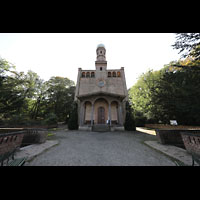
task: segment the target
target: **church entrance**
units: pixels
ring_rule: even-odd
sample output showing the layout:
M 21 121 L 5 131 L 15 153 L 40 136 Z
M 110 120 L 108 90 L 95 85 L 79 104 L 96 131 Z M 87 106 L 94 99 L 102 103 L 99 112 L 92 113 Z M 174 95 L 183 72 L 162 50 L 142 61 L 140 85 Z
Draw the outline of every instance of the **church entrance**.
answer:
M 101 98 L 96 99 L 94 103 L 94 113 L 93 113 L 94 115 L 93 116 L 94 124 L 106 124 L 106 120 L 108 119 L 108 103 L 106 99 L 99 97 Z
M 104 107 L 99 107 L 98 110 L 98 124 L 105 124 L 105 111 Z

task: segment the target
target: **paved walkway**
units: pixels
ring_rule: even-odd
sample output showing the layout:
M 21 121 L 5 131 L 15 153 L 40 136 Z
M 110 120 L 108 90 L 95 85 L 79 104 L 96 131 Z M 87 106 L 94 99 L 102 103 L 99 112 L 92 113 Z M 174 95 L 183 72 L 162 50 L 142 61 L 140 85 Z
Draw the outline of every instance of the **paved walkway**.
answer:
M 173 160 L 156 150 L 155 150 L 144 143 L 144 141 L 154 141 L 156 140 L 155 136 L 137 132 L 137 131 L 131 133 L 129 132 L 108 132 L 100 133 L 96 132 L 72 131 L 61 130 L 59 131 L 55 131 L 55 136 L 52 137 L 52 140 L 57 140 L 60 142 L 58 144 L 45 151 L 24 165 L 31 166 L 175 166 L 176 164 Z

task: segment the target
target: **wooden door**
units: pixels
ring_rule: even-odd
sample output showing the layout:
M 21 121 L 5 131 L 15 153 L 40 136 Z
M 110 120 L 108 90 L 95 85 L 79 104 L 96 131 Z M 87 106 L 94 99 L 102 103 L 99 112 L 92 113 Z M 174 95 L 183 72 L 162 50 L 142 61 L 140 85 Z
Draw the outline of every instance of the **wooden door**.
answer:
M 98 124 L 105 124 L 105 111 L 104 107 L 99 107 L 98 110 Z

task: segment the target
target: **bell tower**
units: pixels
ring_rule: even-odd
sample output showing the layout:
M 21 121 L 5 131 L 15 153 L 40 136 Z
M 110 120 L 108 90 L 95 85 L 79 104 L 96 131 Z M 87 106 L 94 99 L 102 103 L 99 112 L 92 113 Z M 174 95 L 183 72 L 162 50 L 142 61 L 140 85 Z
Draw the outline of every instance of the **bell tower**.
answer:
M 97 47 L 96 51 L 97 55 L 97 57 L 95 63 L 96 70 L 101 71 L 105 71 L 107 68 L 106 53 L 105 45 L 104 44 L 99 44 Z

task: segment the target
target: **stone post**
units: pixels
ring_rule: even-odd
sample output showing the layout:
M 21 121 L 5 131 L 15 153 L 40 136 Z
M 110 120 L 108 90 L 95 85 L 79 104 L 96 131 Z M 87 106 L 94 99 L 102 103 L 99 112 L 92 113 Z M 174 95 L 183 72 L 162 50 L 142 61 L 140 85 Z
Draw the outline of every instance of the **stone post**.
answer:
M 109 101 L 109 115 L 108 116 L 109 124 L 111 127 L 111 103 Z
M 121 102 L 118 106 L 119 120 L 119 125 L 123 125 L 123 121 L 122 117 L 123 117 L 122 113 L 122 109 Z
M 92 103 L 91 116 L 91 126 L 93 126 L 93 120 L 94 108 L 94 103 Z
M 85 106 L 84 103 L 81 103 L 81 107 L 80 120 L 80 125 L 82 126 L 84 123 L 85 110 Z

